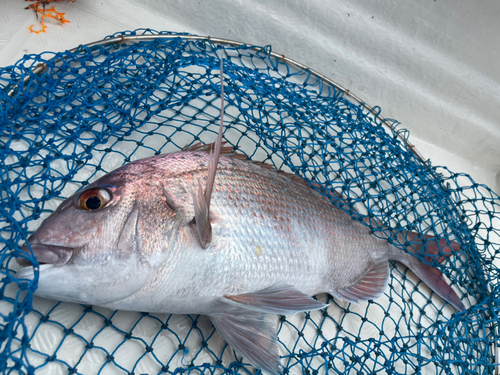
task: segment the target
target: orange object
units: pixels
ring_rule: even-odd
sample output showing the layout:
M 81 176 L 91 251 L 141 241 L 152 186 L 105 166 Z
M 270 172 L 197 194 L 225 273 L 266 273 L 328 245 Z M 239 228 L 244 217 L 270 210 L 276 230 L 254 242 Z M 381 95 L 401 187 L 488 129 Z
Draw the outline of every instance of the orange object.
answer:
M 37 20 L 40 13 L 41 17 L 41 30 L 34 30 L 34 25 L 30 25 L 29 29 L 31 33 L 35 33 L 38 34 L 45 31 L 47 27 L 44 22 L 44 18 L 51 18 L 62 24 L 71 22 L 64 17 L 65 13 L 60 12 L 56 11 L 55 7 L 53 6 L 49 9 L 45 9 L 46 5 L 52 2 L 59 2 L 64 0 L 24 0 L 30 2 L 35 2 L 29 6 L 25 9 L 32 9 L 35 13 Z M 67 1 L 75 2 L 75 0 L 69 0 Z
M 34 33 L 38 34 L 42 32 L 46 33 L 45 32 L 45 30 L 47 27 L 43 22 L 42 20 L 41 25 L 41 29 L 39 30 L 34 30 L 33 27 L 35 26 L 34 24 L 29 26 L 30 33 Z

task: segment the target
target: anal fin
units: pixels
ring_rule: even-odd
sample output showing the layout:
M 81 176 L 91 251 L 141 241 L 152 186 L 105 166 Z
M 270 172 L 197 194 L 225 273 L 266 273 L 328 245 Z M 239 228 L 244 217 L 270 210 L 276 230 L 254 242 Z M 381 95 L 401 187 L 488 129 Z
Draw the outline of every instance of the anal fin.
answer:
M 272 286 L 256 292 L 236 295 L 223 296 L 221 300 L 227 303 L 262 312 L 286 315 L 291 315 L 299 312 L 322 309 L 328 306 L 301 292 L 292 286 L 285 283 L 279 283 Z
M 388 283 L 390 271 L 388 262 L 384 262 L 372 266 L 367 272 L 364 277 L 360 279 L 357 283 L 347 288 L 332 292 L 332 295 L 346 301 L 356 303 L 360 301 L 365 301 L 378 298 L 384 293 Z
M 278 349 L 276 316 L 272 314 L 268 314 L 232 305 L 228 305 L 224 312 L 210 315 L 211 322 L 226 341 L 236 352 L 253 365 L 267 373 L 273 375 L 278 375 L 281 366 L 279 353 Z

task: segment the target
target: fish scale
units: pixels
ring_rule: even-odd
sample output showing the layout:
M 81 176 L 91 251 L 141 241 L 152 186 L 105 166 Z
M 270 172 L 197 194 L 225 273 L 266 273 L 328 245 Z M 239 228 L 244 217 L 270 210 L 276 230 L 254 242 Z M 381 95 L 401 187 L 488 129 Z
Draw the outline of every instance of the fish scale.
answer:
M 102 177 L 65 201 L 28 240 L 35 255 L 41 264 L 37 294 L 44 297 L 97 305 L 114 309 L 163 313 L 206 314 L 228 343 L 249 361 L 269 374 L 277 375 L 280 365 L 274 314 L 288 314 L 327 307 L 310 296 L 325 292 L 351 303 L 380 297 L 388 284 L 390 259 L 404 263 L 435 291 L 459 310 L 465 309 L 461 301 L 436 268 L 420 262 L 411 255 L 372 235 L 368 227 L 351 219 L 348 215 L 302 181 L 264 165 L 242 160 L 235 156 L 221 155 L 217 166 L 208 152 L 188 150 L 132 162 Z M 427 235 L 425 245 L 429 254 L 449 256 L 459 245 Z M 24 263 L 18 277 L 33 277 L 33 267 Z M 82 209 L 82 200 L 92 196 L 92 209 Z M 211 198 L 201 189 L 211 183 L 210 177 L 214 182 Z M 417 241 L 408 252 L 422 251 L 424 244 Z M 407 233 L 408 238 L 422 238 L 414 233 Z
M 201 252 L 195 234 L 178 235 L 172 249 L 173 258 L 182 260 L 183 266 L 177 268 L 170 265 L 175 262 L 166 261 L 167 266 L 160 270 L 165 285 L 155 280 L 156 290 L 148 284 L 144 287 L 149 293 L 138 292 L 125 300 L 113 302 L 109 307 L 135 310 L 139 304 L 143 310 L 151 304 L 157 312 L 169 310 L 179 313 L 192 312 L 193 304 L 176 298 L 186 298 L 185 279 L 189 280 L 192 287 L 191 294 L 195 295 L 199 304 L 197 313 L 209 313 L 204 306 L 212 307 L 221 295 L 247 293 L 266 288 L 281 281 L 291 285 L 306 294 L 312 295 L 349 286 L 363 276 L 371 263 L 380 259 L 387 260 L 390 247 L 388 243 L 371 235 L 366 227 L 355 222 L 342 211 L 335 208 L 330 201 L 313 190 L 271 170 L 226 156 L 221 156 L 212 199 L 211 213 L 215 219 L 213 224 L 214 238 L 209 248 Z M 183 207 L 188 218 L 193 216 L 191 195 L 207 173 L 208 153 L 183 153 L 162 157 L 156 162 L 153 180 L 162 181 L 172 187 L 173 200 Z M 153 158 L 134 163 L 138 169 L 143 164 L 152 164 Z M 263 247 L 262 254 L 258 257 L 255 250 L 259 246 Z M 213 271 L 221 268 L 225 271 L 216 276 Z M 214 279 L 207 286 L 206 277 Z M 357 260 L 354 266 L 351 261 L 352 257 Z

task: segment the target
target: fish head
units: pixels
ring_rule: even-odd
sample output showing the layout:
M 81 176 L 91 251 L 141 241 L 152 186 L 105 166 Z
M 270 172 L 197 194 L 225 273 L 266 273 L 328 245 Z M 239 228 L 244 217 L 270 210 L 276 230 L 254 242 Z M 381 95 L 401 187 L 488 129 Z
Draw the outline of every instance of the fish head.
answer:
M 54 211 L 29 238 L 21 249 L 24 253 L 18 259 L 18 263 L 23 267 L 16 276 L 25 279 L 33 278 L 35 269 L 26 256 L 32 252 L 40 266 L 36 294 L 47 298 L 72 302 L 92 304 L 101 304 L 116 301 L 126 297 L 138 290 L 152 277 L 155 268 L 161 263 L 165 233 L 156 233 L 166 227 L 160 221 L 168 219 L 161 215 L 162 199 L 161 187 L 156 178 L 146 173 L 133 173 L 140 167 L 132 165 L 115 171 L 103 177 L 67 199 Z M 155 216 L 157 210 L 160 214 Z

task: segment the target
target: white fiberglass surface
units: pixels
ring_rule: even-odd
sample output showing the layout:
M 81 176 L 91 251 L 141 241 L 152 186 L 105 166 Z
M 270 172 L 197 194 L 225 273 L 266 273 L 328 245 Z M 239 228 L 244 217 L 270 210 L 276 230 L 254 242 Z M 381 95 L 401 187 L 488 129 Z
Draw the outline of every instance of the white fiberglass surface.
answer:
M 493 0 L 476 5 L 464 0 L 447 0 L 395 3 L 391 1 L 370 2 L 340 0 L 335 2 L 315 1 L 201 1 L 119 0 L 80 0 L 55 4 L 70 22 L 63 26 L 49 22 L 45 33 L 33 34 L 28 29 L 31 24 L 37 24 L 34 14 L 20 1 L 0 0 L 0 66 L 12 65 L 25 54 L 64 50 L 95 41 L 115 32 L 143 28 L 193 33 L 235 40 L 257 45 L 271 45 L 273 50 L 311 67 L 350 90 L 371 106 L 380 105 L 383 116 L 396 119 L 411 133 L 410 140 L 425 158 L 429 158 L 433 165 L 444 165 L 456 172 L 468 172 L 477 182 L 486 184 L 495 191 L 500 192 L 500 128 L 498 98 L 500 90 L 500 73 L 495 62 L 500 59 L 500 49 L 494 48 L 500 27 L 496 20 L 500 10 L 500 3 Z M 32 342 L 32 348 L 48 353 L 55 350 L 64 334 L 63 329 L 44 324 Z M 64 303 L 50 316 L 68 327 L 80 316 L 84 308 L 80 305 Z M 143 347 L 128 341 L 115 355 L 124 367 L 132 366 L 142 354 Z M 69 336 L 58 355 L 70 364 L 85 349 L 81 342 Z M 90 350 L 79 370 L 87 374 L 96 373 L 105 359 L 102 351 Z M 174 339 L 166 333 L 158 338 L 153 349 L 157 355 L 167 357 L 178 348 Z M 158 320 L 144 319 L 134 332 L 149 343 L 158 331 Z M 102 321 L 88 314 L 78 327 L 83 337 L 92 337 L 102 326 Z M 125 330 L 137 321 L 140 313 L 120 312 L 113 316 L 113 324 Z M 107 327 L 96 344 L 113 350 L 120 341 L 120 336 Z M 187 332 L 192 328 L 191 317 L 175 316 L 170 322 L 176 332 Z M 135 373 L 158 373 L 157 363 L 148 357 L 141 361 Z M 366 318 L 376 324 L 384 317 L 383 308 L 388 306 L 387 298 L 380 298 L 380 312 L 372 308 Z M 297 341 L 297 332 L 285 327 L 279 335 L 284 344 L 291 345 Z M 40 370 L 40 374 L 66 373 L 65 367 L 54 362 Z M 36 307 L 40 312 L 49 311 L 56 302 L 35 298 Z M 30 315 L 26 320 L 28 331 L 37 327 L 39 317 Z M 172 363 L 171 368 L 188 365 L 192 349 L 177 363 Z M 186 346 L 193 348 L 200 344 L 198 335 L 191 335 Z M 359 322 L 353 319 L 345 322 L 346 330 L 354 331 Z M 210 331 L 211 325 L 207 319 L 200 319 L 200 330 Z M 288 319 L 298 327 L 304 324 L 304 315 Z M 366 325 L 360 336 L 367 337 L 378 332 Z M 366 310 L 364 305 L 350 307 L 362 317 Z M 119 369 L 108 365 L 103 373 L 124 373 Z M 336 326 L 321 328 L 332 337 L 336 334 Z M 213 360 L 207 352 L 196 360 L 201 363 Z M 32 355 L 33 365 L 41 364 L 45 359 Z M 332 317 L 341 314 L 333 305 L 328 312 Z M 106 316 L 112 316 L 112 310 L 96 309 Z M 109 170 L 121 162 L 109 159 Z M 305 336 L 314 336 L 316 330 L 304 331 Z M 429 293 L 425 287 L 421 297 L 423 302 Z M 224 359 L 231 362 L 233 353 L 228 353 Z M 223 339 L 218 338 L 218 345 L 224 345 Z M 321 319 L 318 311 L 312 318 Z M 161 321 L 167 317 L 157 313 Z M 433 320 L 432 313 L 426 319 Z
M 497 104 L 500 90 L 500 73 L 495 62 L 500 59 L 500 49 L 495 47 L 500 29 L 497 17 L 500 11 L 500 3 L 494 0 L 484 1 L 479 5 L 463 0 L 449 0 L 395 3 L 388 0 L 376 2 L 344 0 L 332 2 L 316 1 L 200 1 L 146 0 L 139 2 L 128 0 L 91 0 L 59 3 L 56 8 L 71 22 L 63 26 L 47 21 L 46 33 L 36 34 L 28 32 L 29 25 L 38 24 L 32 11 L 25 10 L 22 2 L 0 0 L 0 66 L 11 65 L 25 54 L 70 49 L 80 44 L 100 40 L 105 36 L 119 31 L 144 28 L 208 35 L 258 45 L 271 45 L 274 51 L 283 54 L 318 71 L 342 85 L 372 106 L 380 105 L 384 117 L 397 119 L 411 134 L 410 140 L 425 157 L 431 159 L 434 165 L 444 165 L 455 171 L 469 173 L 477 182 L 486 184 L 498 192 L 498 174 L 500 170 L 500 108 Z

